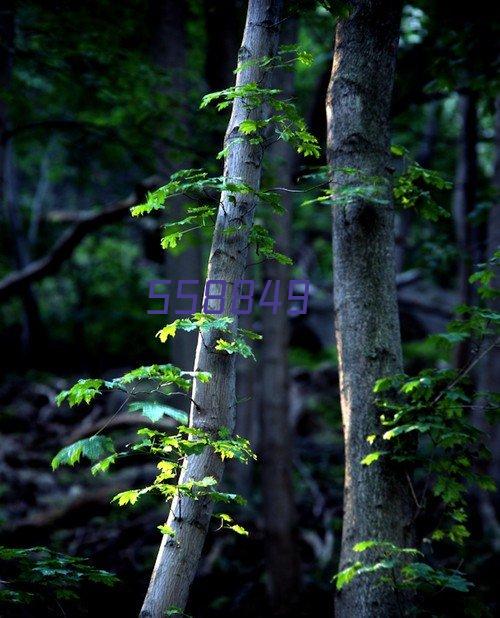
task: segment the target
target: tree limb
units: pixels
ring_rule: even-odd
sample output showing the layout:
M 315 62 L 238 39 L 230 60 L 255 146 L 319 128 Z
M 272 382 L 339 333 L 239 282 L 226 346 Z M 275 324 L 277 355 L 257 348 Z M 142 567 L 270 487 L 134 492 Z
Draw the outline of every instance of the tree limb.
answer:
M 10 274 L 0 281 L 0 300 L 4 300 L 15 294 L 19 294 L 28 285 L 56 272 L 71 255 L 80 242 L 90 233 L 104 226 L 117 222 L 128 213 L 130 208 L 142 202 L 147 191 L 151 191 L 159 187 L 163 181 L 157 176 L 152 176 L 139 183 L 133 192 L 126 198 L 115 203 L 99 212 L 82 216 L 75 225 L 64 232 L 49 252 L 43 257 L 28 264 L 23 268 Z

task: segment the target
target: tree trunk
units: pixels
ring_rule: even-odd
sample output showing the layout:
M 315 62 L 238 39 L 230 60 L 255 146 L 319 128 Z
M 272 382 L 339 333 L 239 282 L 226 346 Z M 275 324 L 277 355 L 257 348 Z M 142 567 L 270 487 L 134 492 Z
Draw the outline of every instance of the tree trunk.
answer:
M 361 558 L 352 548 L 358 542 L 371 539 L 388 541 L 403 547 L 411 542 L 411 502 L 405 474 L 392 462 L 386 464 L 383 459 L 369 466 L 363 466 L 360 460 L 372 450 L 366 439 L 368 435 L 376 432 L 380 425 L 380 412 L 374 404 L 373 386 L 378 378 L 402 371 L 402 352 L 396 294 L 394 260 L 394 216 L 390 184 L 389 151 L 390 140 L 389 119 L 402 3 L 394 0 L 359 0 L 352 3 L 351 15 L 337 25 L 332 74 L 327 100 L 328 138 L 328 158 L 333 196 L 340 189 L 365 187 L 369 176 L 384 179 L 381 191 L 387 203 L 375 203 L 367 197 L 353 196 L 348 202 L 340 201 L 333 205 L 334 294 L 335 328 L 339 359 L 339 378 L 345 449 L 344 511 L 340 570 Z M 336 600 L 336 616 L 343 618 L 385 618 L 399 614 L 399 597 L 388 585 L 378 585 L 374 576 L 359 576 L 342 590 Z M 347 174 L 344 168 L 354 168 L 359 173 Z
M 171 605 L 183 609 L 188 599 L 189 589 L 196 572 L 213 508 L 212 502 L 206 497 L 195 501 L 185 498 L 175 498 L 171 506 L 168 522 L 175 532 L 175 539 L 165 536 L 162 541 L 141 613 L 142 618 L 160 618 Z M 235 356 L 214 350 L 218 334 L 211 331 L 198 339 L 194 369 L 211 372 L 213 378 L 206 384 L 195 382 L 192 396 L 197 405 L 191 405 L 190 424 L 214 435 L 224 426 L 233 431 L 235 420 Z M 246 266 L 249 230 L 253 222 L 256 200 L 253 196 L 223 192 L 221 199 L 213 237 L 206 280 L 225 280 L 230 291 L 235 281 L 243 277 Z M 244 100 L 238 98 L 234 102 L 225 140 L 226 144 L 234 142 L 229 149 L 224 168 L 224 178 L 229 179 L 238 178 L 256 190 L 260 187 L 263 151 L 263 145 L 252 144 L 239 133 L 239 124 L 250 115 L 255 121 L 264 117 L 263 105 L 250 112 L 246 109 Z M 280 0 L 250 0 L 239 60 L 243 61 L 274 55 L 277 47 L 281 4 Z M 181 474 L 180 482 L 212 476 L 220 481 L 224 466 L 218 455 L 207 449 L 200 455 L 186 458 Z M 237 74 L 236 84 L 258 83 L 264 86 L 269 85 L 269 74 L 256 64 L 246 68 Z M 237 225 L 242 226 L 237 233 L 229 235 L 224 231 Z
M 274 315 L 269 308 L 262 312 L 262 412 L 261 477 L 267 558 L 271 603 L 275 615 L 291 616 L 297 599 L 300 577 L 295 535 L 296 515 L 292 479 L 292 438 L 289 423 L 289 370 L 288 363 L 289 341 L 289 321 L 286 301 L 290 268 L 275 261 L 266 261 L 263 268 L 264 280 L 279 280 L 281 304 Z M 295 151 L 287 144 L 279 140 L 271 150 L 273 181 L 278 187 L 291 188 L 296 161 Z M 291 230 L 292 200 L 291 193 L 283 192 L 282 204 L 285 210 L 283 215 L 273 217 L 277 250 L 290 256 L 291 248 Z M 293 72 L 281 70 L 276 76 L 275 86 L 281 89 L 287 100 L 293 97 L 295 88 Z M 295 45 L 297 38 L 297 21 L 290 19 L 283 26 L 281 41 L 283 45 Z
M 488 217 L 488 232 L 486 252 L 486 258 L 491 258 L 496 250 L 500 247 L 500 97 L 497 97 L 495 103 L 496 112 L 495 117 L 495 164 L 493 180 L 494 198 Z M 487 445 L 492 454 L 492 458 L 481 472 L 490 473 L 498 487 L 500 483 L 500 428 L 494 419 L 491 425 L 487 419 L 484 399 L 480 396 L 477 407 L 473 411 L 474 424 L 487 434 Z M 479 507 L 485 536 L 490 539 L 494 550 L 500 552 L 500 524 L 498 516 L 499 499 L 479 489 L 478 494 Z M 484 359 L 477 374 L 477 389 L 479 393 L 487 392 L 499 394 L 500 358 L 500 346 L 496 345 L 492 348 Z M 489 299 L 488 305 L 493 311 L 500 312 L 500 297 Z M 500 268 L 496 264 L 494 280 L 490 284 L 496 289 L 500 289 Z M 484 347 L 491 345 L 491 337 L 483 343 Z
M 18 197 L 15 191 L 15 170 L 13 138 L 5 139 L 9 127 L 8 108 L 7 103 L 4 97 L 10 87 L 14 59 L 15 37 L 15 3 L 10 0 L 0 10 L 0 152 L 0 197 L 10 233 L 10 240 L 16 269 L 21 270 L 29 263 L 29 248 L 27 239 L 24 232 L 18 205 Z M 38 360 L 38 353 L 41 349 L 43 328 L 41 323 L 37 297 L 32 287 L 28 285 L 20 294 L 23 310 L 23 318 L 21 344 L 27 363 L 32 364 Z
M 469 282 L 469 278 L 473 270 L 473 263 L 477 261 L 478 241 L 477 228 L 474 228 L 469 218 L 475 207 L 477 190 L 477 154 L 476 150 L 478 134 L 477 119 L 477 95 L 471 91 L 460 94 L 459 113 L 461 126 L 457 146 L 457 157 L 454 192 L 453 197 L 453 211 L 458 252 L 458 288 L 460 304 L 471 304 L 473 300 L 473 288 Z M 455 361 L 457 367 L 463 367 L 468 361 L 470 354 L 470 342 L 463 342 L 457 346 Z

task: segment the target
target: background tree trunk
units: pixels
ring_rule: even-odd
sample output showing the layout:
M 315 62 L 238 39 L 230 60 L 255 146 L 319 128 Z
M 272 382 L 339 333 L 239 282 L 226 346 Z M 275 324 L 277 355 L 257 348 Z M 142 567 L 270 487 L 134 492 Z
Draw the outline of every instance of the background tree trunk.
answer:
M 479 246 L 477 229 L 470 220 L 470 216 L 476 206 L 477 186 L 477 141 L 478 137 L 477 116 L 477 95 L 471 91 L 460 94 L 459 107 L 459 113 L 460 131 L 457 146 L 457 157 L 455 183 L 453 197 L 453 212 L 458 253 L 458 291 L 460 304 L 471 304 L 473 300 L 473 288 L 469 282 L 469 278 L 473 270 L 473 264 L 477 262 Z M 457 367 L 463 367 L 470 357 L 470 342 L 463 342 L 457 346 L 455 361 Z
M 493 179 L 494 196 L 488 218 L 488 231 L 486 251 L 486 259 L 491 258 L 496 250 L 500 248 L 500 97 L 496 97 L 495 105 L 495 163 Z M 480 397 L 478 404 L 473 410 L 474 424 L 488 434 L 487 445 L 493 455 L 491 459 L 483 472 L 490 474 L 498 486 L 500 482 L 500 426 L 494 421 L 489 424 L 486 414 L 486 408 L 484 399 Z M 490 540 L 494 551 L 500 551 L 500 524 L 498 518 L 498 509 L 499 505 L 498 494 L 494 497 L 488 492 L 478 490 L 479 507 L 485 536 Z M 499 385 L 500 367 L 500 347 L 497 343 L 489 352 L 482 362 L 477 373 L 477 389 L 479 393 L 487 392 L 499 394 L 500 389 Z M 491 311 L 500 312 L 500 297 L 489 299 L 488 304 Z M 496 264 L 494 280 L 490 284 L 496 289 L 500 289 L 500 268 Z M 483 343 L 484 347 L 491 345 L 492 341 L 488 339 Z
M 213 508 L 212 502 L 207 498 L 196 500 L 176 498 L 171 507 L 168 522 L 175 532 L 175 538 L 163 538 L 141 613 L 142 618 L 160 618 L 170 606 L 185 608 L 191 583 L 195 575 Z M 235 420 L 235 356 L 214 351 L 218 334 L 211 331 L 198 339 L 194 369 L 211 372 L 212 378 L 208 384 L 195 383 L 192 396 L 197 405 L 191 405 L 190 424 L 214 435 L 224 426 L 233 431 Z M 224 192 L 221 197 L 213 238 L 206 279 L 227 281 L 229 291 L 226 308 L 234 282 L 242 277 L 246 267 L 249 229 L 252 225 L 256 203 L 255 197 L 240 194 L 232 195 Z M 224 168 L 224 178 L 229 179 L 238 178 L 256 190 L 260 187 L 263 151 L 263 146 L 241 139 L 239 124 L 250 115 L 255 121 L 264 117 L 263 105 L 249 113 L 242 99 L 235 99 L 225 139 L 226 145 L 236 141 L 229 149 Z M 239 58 L 241 62 L 275 54 L 278 41 L 281 4 L 279 0 L 250 0 Z M 200 455 L 186 458 L 179 482 L 212 476 L 220 481 L 224 466 L 218 455 L 207 449 Z M 258 83 L 264 86 L 269 84 L 270 74 L 256 64 L 238 72 L 236 84 Z M 241 224 L 241 230 L 228 236 L 225 229 Z M 236 318 L 233 327 L 238 327 Z
M 23 269 L 29 262 L 29 246 L 18 205 L 18 196 L 16 191 L 15 174 L 14 143 L 13 136 L 7 137 L 7 132 L 9 128 L 9 114 L 5 95 L 10 89 L 14 59 L 15 41 L 15 3 L 9 0 L 0 10 L 0 165 L 0 197 L 10 235 L 10 243 L 14 260 L 15 268 L 19 270 Z M 31 285 L 27 285 L 20 295 L 23 309 L 23 317 L 21 343 L 26 363 L 36 363 L 38 355 L 41 349 L 43 328 L 41 321 L 37 297 Z
M 266 541 L 267 563 L 271 601 L 275 615 L 291 616 L 299 591 L 300 577 L 295 535 L 296 513 L 292 480 L 293 465 L 292 452 L 292 437 L 289 424 L 289 377 L 288 356 L 290 339 L 287 296 L 290 267 L 282 265 L 272 259 L 263 263 L 263 279 L 279 281 L 281 303 L 275 315 L 268 309 L 262 312 L 262 404 L 261 480 Z M 295 153 L 289 144 L 279 140 L 271 150 L 273 183 L 278 187 L 291 188 L 296 162 Z M 285 210 L 284 214 L 272 217 L 277 250 L 289 256 L 291 252 L 291 223 L 293 202 L 291 193 L 282 192 L 282 203 Z M 295 90 L 294 72 L 282 70 L 276 73 L 275 86 L 280 88 L 287 99 L 292 98 Z M 281 45 L 291 45 L 296 43 L 298 26 L 296 19 L 289 19 L 282 28 Z
M 179 104 L 173 112 L 184 141 L 189 135 L 189 104 L 187 72 L 187 40 L 186 23 L 188 16 L 187 3 L 170 0 L 151 0 L 150 12 L 151 16 L 151 27 L 154 34 L 152 45 L 152 53 L 155 63 L 163 70 L 169 81 L 167 106 L 177 100 Z M 195 232 L 188 239 L 188 243 L 181 255 L 175 256 L 168 252 L 164 253 L 164 277 L 172 280 L 171 289 L 173 293 L 178 280 L 200 280 L 202 271 L 201 264 L 201 240 Z M 169 351 L 169 361 L 184 370 L 191 366 L 196 347 L 196 333 L 187 333 L 185 337 L 179 338 L 173 343 Z M 184 168 L 192 167 L 192 161 L 187 158 L 181 162 L 177 161 L 173 163 L 167 145 L 160 139 L 157 144 L 158 172 L 162 177 Z M 181 198 L 170 199 L 166 221 L 174 221 L 182 218 L 182 207 L 185 200 Z M 188 409 L 186 397 L 174 397 L 171 401 L 176 408 Z M 165 108 L 165 116 L 172 115 L 172 110 Z
M 328 160 L 331 172 L 331 187 L 334 195 L 339 188 L 366 186 L 368 177 L 378 177 L 386 181 L 382 189 L 386 204 L 373 203 L 369 198 L 354 197 L 346 202 L 333 203 L 334 294 L 335 328 L 339 359 L 339 378 L 345 449 L 344 513 L 340 569 L 344 569 L 360 557 L 352 549 L 356 542 L 371 539 L 390 541 L 399 546 L 407 546 L 411 541 L 411 503 L 405 474 L 392 463 L 377 462 L 369 466 L 360 465 L 362 458 L 372 450 L 365 437 L 379 429 L 380 412 L 374 404 L 373 387 L 376 379 L 402 371 L 402 355 L 394 270 L 394 216 L 388 164 L 390 139 L 389 120 L 402 3 L 396 1 L 360 0 L 352 3 L 350 16 L 337 25 L 332 73 L 327 102 L 328 136 Z M 371 618 L 399 615 L 399 599 L 389 586 L 378 586 L 372 577 L 359 576 L 337 596 L 336 615 L 342 618 Z M 342 170 L 347 167 L 357 169 L 359 174 L 347 174 Z

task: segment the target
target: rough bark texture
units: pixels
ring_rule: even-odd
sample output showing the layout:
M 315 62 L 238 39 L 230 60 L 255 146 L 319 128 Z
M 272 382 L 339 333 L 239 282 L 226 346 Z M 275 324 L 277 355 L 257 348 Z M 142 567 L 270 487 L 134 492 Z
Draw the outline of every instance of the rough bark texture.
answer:
M 142 618 L 160 618 L 171 605 L 184 609 L 188 598 L 189 589 L 196 572 L 214 504 L 208 499 L 191 500 L 182 498 L 174 500 L 167 522 L 175 530 L 175 538 L 164 537 L 162 541 L 141 613 Z M 235 419 L 235 356 L 214 351 L 218 334 L 212 332 L 198 338 L 194 369 L 212 372 L 212 380 L 205 384 L 195 383 L 192 396 L 197 405 L 191 406 L 190 423 L 215 435 L 220 427 L 225 426 L 233 430 Z M 247 195 L 222 193 L 208 266 L 207 279 L 226 280 L 230 292 L 233 282 L 243 277 L 246 265 L 249 229 L 252 224 L 256 204 L 255 199 Z M 250 0 L 242 45 L 239 54 L 239 61 L 273 55 L 277 48 L 281 2 L 277 0 Z M 225 178 L 239 178 L 255 189 L 260 187 L 263 146 L 237 140 L 229 150 L 224 169 Z M 181 482 L 212 476 L 220 480 L 223 470 L 223 464 L 218 456 L 207 449 L 201 455 L 187 458 L 181 472 Z M 265 111 L 261 107 L 249 112 L 241 99 L 236 99 L 226 134 L 226 144 L 240 138 L 239 125 L 246 118 L 260 119 Z M 238 73 L 236 85 L 254 82 L 266 86 L 270 76 L 258 66 L 251 66 Z M 224 233 L 227 228 L 239 224 L 243 226 L 238 233 L 229 235 Z
M 271 602 L 275 615 L 291 616 L 297 599 L 300 577 L 295 535 L 296 517 L 292 479 L 292 439 L 289 423 L 289 370 L 288 366 L 289 326 L 287 295 L 290 268 L 275 261 L 266 261 L 263 268 L 264 280 L 275 280 L 280 282 L 280 299 L 282 303 L 274 316 L 269 307 L 262 312 L 263 339 L 262 346 L 262 404 L 261 425 L 262 429 L 261 460 L 263 504 L 268 574 Z M 286 189 L 291 187 L 296 161 L 296 156 L 291 146 L 281 141 L 276 143 L 271 152 L 273 165 L 273 184 Z M 290 256 L 291 238 L 292 199 L 290 193 L 282 192 L 282 204 L 285 210 L 283 215 L 275 217 L 275 234 L 277 250 Z M 281 89 L 286 99 L 294 96 L 294 72 L 281 70 L 276 75 L 275 86 Z M 291 45 L 297 42 L 297 20 L 288 19 L 282 30 L 281 45 Z
M 411 541 L 411 505 L 408 484 L 403 473 L 393 463 L 385 464 L 383 459 L 369 466 L 360 465 L 362 458 L 373 450 L 365 438 L 380 428 L 380 412 L 374 404 L 373 385 L 378 378 L 400 372 L 403 366 L 394 269 L 394 217 L 391 194 L 388 150 L 390 142 L 389 119 L 401 9 L 399 1 L 360 0 L 352 3 L 351 16 L 337 25 L 333 67 L 327 102 L 328 139 L 328 159 L 331 172 L 331 186 L 334 193 L 340 188 L 366 186 L 368 177 L 384 178 L 385 205 L 358 197 L 333 206 L 334 297 L 336 339 L 338 348 L 340 390 L 345 449 L 344 513 L 340 569 L 344 569 L 361 557 L 351 549 L 355 543 L 369 539 L 386 540 L 401 546 L 408 546 Z M 336 601 L 336 615 L 342 618 L 369 618 L 398 616 L 401 599 L 387 587 L 377 585 L 373 577 L 359 576 L 342 590 Z M 346 174 L 342 168 L 358 169 L 358 174 Z
M 478 137 L 477 116 L 477 94 L 470 92 L 466 92 L 460 95 L 459 108 L 460 121 L 461 125 L 457 146 L 457 156 L 454 191 L 453 196 L 453 212 L 458 252 L 458 281 L 459 303 L 464 304 L 471 304 L 473 300 L 473 288 L 469 282 L 469 278 L 472 273 L 474 263 L 478 263 L 478 230 L 472 224 L 469 218 L 475 207 L 477 190 L 477 141 Z M 463 367 L 468 361 L 470 354 L 470 342 L 463 342 L 457 346 L 455 361 L 457 367 Z

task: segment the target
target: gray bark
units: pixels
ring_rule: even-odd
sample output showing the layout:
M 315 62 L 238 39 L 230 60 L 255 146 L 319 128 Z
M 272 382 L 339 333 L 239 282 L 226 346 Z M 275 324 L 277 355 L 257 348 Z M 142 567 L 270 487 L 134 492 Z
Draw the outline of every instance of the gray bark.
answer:
M 207 497 L 196 500 L 175 498 L 171 506 L 168 522 L 175 532 L 175 538 L 163 537 L 141 613 L 142 618 L 160 618 L 171 605 L 184 609 L 188 598 L 189 589 L 196 572 L 213 508 L 212 502 Z M 233 431 L 235 420 L 235 356 L 214 351 L 215 343 L 220 334 L 211 331 L 198 339 L 194 369 L 212 372 L 212 380 L 207 384 L 195 383 L 192 396 L 197 405 L 192 404 L 189 423 L 214 435 L 224 426 Z M 206 279 L 225 280 L 228 284 L 228 297 L 235 281 L 242 277 L 246 266 L 249 229 L 253 222 L 256 200 L 251 196 L 224 192 L 221 197 L 213 238 Z M 239 54 L 239 61 L 274 55 L 277 47 L 281 4 L 280 0 L 250 0 L 242 44 Z M 224 178 L 239 178 L 255 189 L 260 188 L 263 146 L 237 140 L 230 148 L 224 166 Z M 223 471 L 223 461 L 207 448 L 202 455 L 186 458 L 181 473 L 180 482 L 212 476 L 220 481 Z M 226 144 L 240 138 L 239 125 L 246 118 L 262 119 L 264 112 L 262 106 L 250 112 L 245 107 L 243 99 L 235 99 L 225 139 Z M 269 75 L 258 66 L 251 66 L 237 74 L 236 85 L 256 82 L 265 86 L 269 84 Z M 230 235 L 223 233 L 228 228 L 242 223 L 241 231 Z
M 289 392 L 290 388 L 288 360 L 289 342 L 289 325 L 287 295 L 290 268 L 275 261 L 266 261 L 263 268 L 263 279 L 280 281 L 280 299 L 282 303 L 274 316 L 270 308 L 264 308 L 262 315 L 262 404 L 261 425 L 262 429 L 261 460 L 261 478 L 268 572 L 271 602 L 275 615 L 292 615 L 299 591 L 300 576 L 295 534 L 296 514 L 292 481 L 293 460 L 292 455 L 292 439 L 289 415 Z M 271 152 L 273 168 L 273 181 L 278 187 L 291 188 L 296 161 L 296 156 L 291 146 L 281 141 L 275 144 Z M 282 192 L 282 204 L 285 210 L 284 214 L 273 217 L 277 250 L 289 256 L 291 250 L 292 193 Z M 293 97 L 295 88 L 293 72 L 281 70 L 276 76 L 275 84 L 288 100 Z M 290 19 L 283 26 L 281 41 L 283 45 L 295 44 L 297 37 L 297 21 Z
M 344 509 L 340 570 L 361 558 L 352 548 L 356 543 L 368 539 L 385 540 L 400 546 L 411 544 L 411 504 L 409 488 L 404 473 L 392 462 L 387 464 L 383 459 L 369 466 L 360 465 L 361 459 L 373 450 L 365 438 L 380 428 L 380 412 L 374 404 L 373 387 L 376 379 L 402 371 L 402 353 L 396 295 L 394 257 L 394 218 L 388 156 L 390 141 L 389 117 L 402 4 L 394 0 L 359 0 L 352 3 L 351 15 L 337 25 L 332 74 L 327 100 L 328 142 L 327 156 L 331 172 L 331 187 L 334 194 L 340 188 L 366 186 L 366 176 L 386 179 L 382 190 L 386 203 L 382 204 L 360 197 L 333 206 L 334 299 L 336 337 L 339 359 L 339 378 L 345 449 Z M 360 576 L 342 590 L 336 601 L 336 616 L 343 618 L 373 618 L 399 615 L 401 601 L 389 586 L 377 585 L 376 577 Z M 359 174 L 347 174 L 341 170 L 347 167 L 359 170 Z

